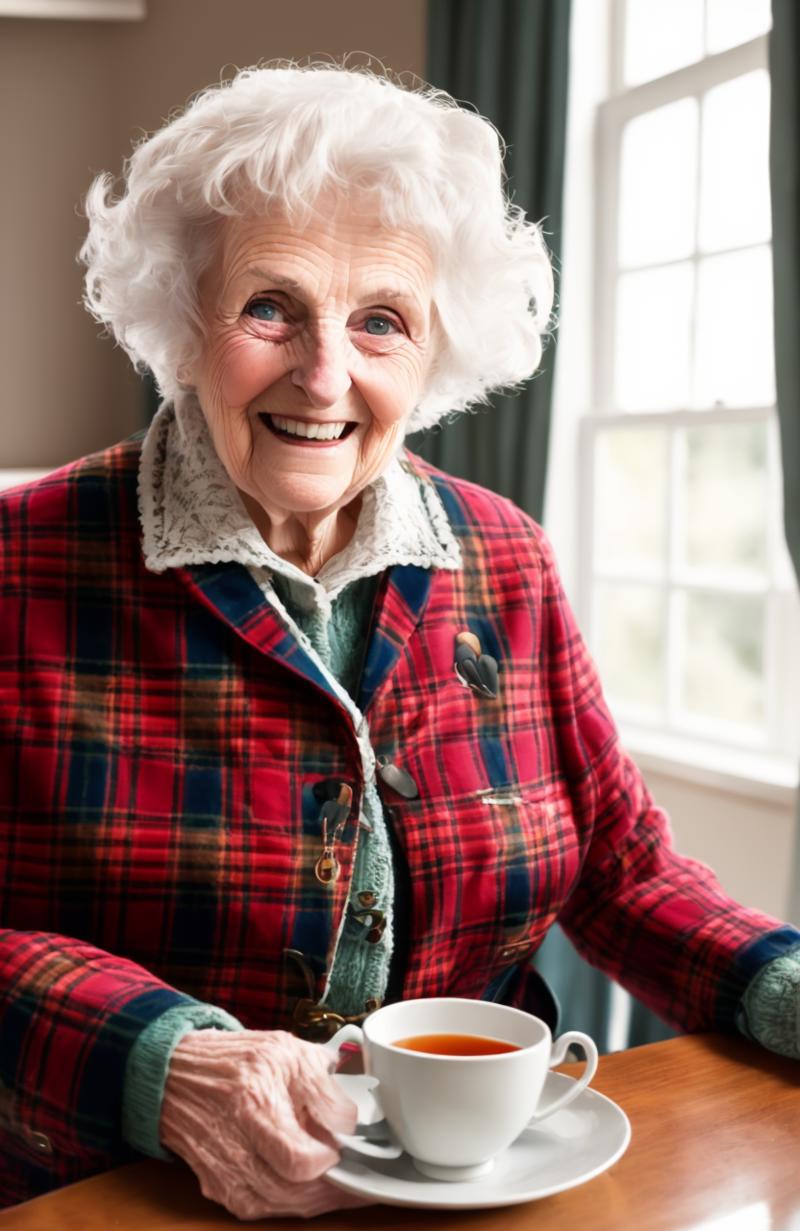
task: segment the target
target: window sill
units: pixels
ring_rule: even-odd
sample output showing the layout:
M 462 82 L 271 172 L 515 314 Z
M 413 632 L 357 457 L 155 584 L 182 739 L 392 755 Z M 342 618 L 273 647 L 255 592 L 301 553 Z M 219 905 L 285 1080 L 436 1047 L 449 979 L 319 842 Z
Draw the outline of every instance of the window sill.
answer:
M 798 763 L 786 759 L 743 750 L 720 749 L 694 741 L 623 725 L 620 730 L 623 744 L 643 773 L 650 771 L 705 787 L 785 807 L 792 807 L 797 799 L 798 777 Z
M 0 490 L 4 490 L 24 484 L 38 479 L 46 475 L 51 472 L 46 469 L 22 468 L 16 469 L 0 469 Z

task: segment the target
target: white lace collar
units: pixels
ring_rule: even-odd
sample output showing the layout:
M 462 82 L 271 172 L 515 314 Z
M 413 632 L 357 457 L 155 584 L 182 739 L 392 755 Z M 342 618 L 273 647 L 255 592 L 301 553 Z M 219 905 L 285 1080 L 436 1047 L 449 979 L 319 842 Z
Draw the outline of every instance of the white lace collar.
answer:
M 309 576 L 271 551 L 258 532 L 215 451 L 200 407 L 194 398 L 187 398 L 177 407 L 163 405 L 152 422 L 143 443 L 139 474 L 139 508 L 146 568 L 156 572 L 192 564 L 232 562 L 309 583 Z M 394 459 L 387 468 L 364 492 L 356 533 L 346 547 L 326 563 L 315 579 L 331 599 L 352 580 L 373 575 L 396 563 L 454 570 L 461 567 L 461 551 L 435 488 L 406 470 L 401 459 Z

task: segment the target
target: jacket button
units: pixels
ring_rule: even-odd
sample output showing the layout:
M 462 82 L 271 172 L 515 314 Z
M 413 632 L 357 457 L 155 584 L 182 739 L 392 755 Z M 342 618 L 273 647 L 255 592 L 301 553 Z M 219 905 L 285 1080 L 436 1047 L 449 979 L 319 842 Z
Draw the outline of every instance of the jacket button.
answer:
M 355 910 L 351 904 L 347 909 L 350 917 L 359 921 L 367 929 L 364 938 L 369 944 L 374 944 L 380 941 L 386 929 L 387 921 L 384 912 L 374 907 L 367 907 Z
M 26 1128 L 23 1133 L 24 1138 L 29 1146 L 39 1154 L 50 1156 L 53 1152 L 52 1144 L 48 1136 L 40 1132 Z
M 498 952 L 498 960 L 502 962 L 507 962 L 518 961 L 529 954 L 532 946 L 530 939 L 526 938 L 513 942 L 509 942 Z
M 402 797 L 409 800 L 417 798 L 419 794 L 417 783 L 409 773 L 386 757 L 377 757 L 377 772 L 383 783 L 389 787 Z
M 371 909 L 362 913 L 369 916 L 369 929 L 365 938 L 368 944 L 374 944 L 379 942 L 383 936 L 387 925 L 387 921 L 384 912 L 371 907 Z
M 330 801 L 336 800 L 340 790 L 343 784 L 341 779 L 335 779 L 329 778 L 317 782 L 313 784 L 312 791 L 315 801 L 321 806 Z
M 377 900 L 377 896 L 372 890 L 366 890 L 358 893 L 357 897 L 359 904 L 363 907 L 370 907 L 374 906 Z

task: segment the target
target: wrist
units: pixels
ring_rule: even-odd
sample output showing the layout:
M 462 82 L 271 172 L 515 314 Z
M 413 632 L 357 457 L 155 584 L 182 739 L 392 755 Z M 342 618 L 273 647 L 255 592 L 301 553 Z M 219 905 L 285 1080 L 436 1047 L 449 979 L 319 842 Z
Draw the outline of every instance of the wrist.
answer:
M 197 1030 L 208 1029 L 237 1032 L 243 1029 L 240 1023 L 228 1013 L 214 1006 L 187 1001 L 170 1009 L 150 1024 L 141 1034 L 131 1050 L 126 1067 L 122 1114 L 122 1135 L 126 1142 L 137 1150 L 152 1157 L 168 1159 L 172 1156 L 162 1147 L 159 1130 L 165 1086 L 171 1061 L 176 1048 L 187 1035 Z

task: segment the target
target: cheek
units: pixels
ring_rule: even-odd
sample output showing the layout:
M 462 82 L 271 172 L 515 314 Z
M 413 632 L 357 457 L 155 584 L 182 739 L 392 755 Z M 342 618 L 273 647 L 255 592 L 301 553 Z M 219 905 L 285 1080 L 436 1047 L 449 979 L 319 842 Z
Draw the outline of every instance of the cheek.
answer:
M 237 338 L 226 343 L 217 352 L 211 371 L 214 394 L 227 407 L 245 407 L 262 391 L 282 375 L 286 365 L 278 356 L 276 348 L 260 340 L 248 338 Z
M 399 357 L 396 362 L 374 360 L 364 365 L 357 379 L 359 391 L 368 405 L 375 427 L 388 430 L 404 423 L 418 402 L 422 388 L 422 362 L 416 362 L 416 357 Z

